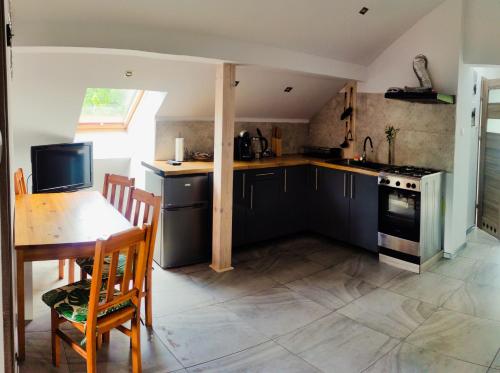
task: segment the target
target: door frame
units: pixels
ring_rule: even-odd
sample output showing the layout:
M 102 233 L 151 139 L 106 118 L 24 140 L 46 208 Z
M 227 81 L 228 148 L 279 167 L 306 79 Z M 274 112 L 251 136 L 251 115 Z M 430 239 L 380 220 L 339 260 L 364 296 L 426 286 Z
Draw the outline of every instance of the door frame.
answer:
M 4 371 L 7 372 L 15 372 L 14 318 L 13 297 L 14 297 L 13 286 L 13 264 L 12 259 L 13 239 L 13 235 L 11 196 L 11 182 L 9 151 L 8 100 L 7 75 L 9 70 L 7 64 L 7 45 L 5 4 L 5 0 L 0 0 L 0 35 L 2 42 L 0 50 L 0 135 L 3 145 L 1 149 L 0 172 L 0 212 L 0 226 L 1 238 L 0 236 L 2 279 L 2 298 Z
M 477 178 L 478 182 L 477 189 L 477 213 L 476 224 L 478 228 L 482 229 L 483 202 L 484 198 L 484 188 L 485 166 L 486 141 L 488 113 L 489 93 L 490 89 L 500 89 L 500 79 L 490 79 L 482 78 L 481 87 L 481 95 L 480 99 L 481 105 L 480 128 L 479 139 L 480 143 L 478 157 L 479 157 Z

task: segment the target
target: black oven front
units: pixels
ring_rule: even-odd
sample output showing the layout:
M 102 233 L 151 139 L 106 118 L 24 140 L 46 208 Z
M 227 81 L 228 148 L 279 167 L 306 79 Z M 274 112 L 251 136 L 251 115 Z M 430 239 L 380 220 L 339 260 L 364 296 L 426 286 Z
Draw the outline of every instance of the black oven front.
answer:
M 382 233 L 382 237 L 389 237 L 388 239 L 394 241 L 398 239 L 415 243 L 417 247 L 420 239 L 420 205 L 421 199 L 419 191 L 403 189 L 380 184 L 379 187 L 379 241 Z M 394 247 L 387 247 L 390 249 L 397 249 Z M 399 243 L 395 246 L 401 246 Z

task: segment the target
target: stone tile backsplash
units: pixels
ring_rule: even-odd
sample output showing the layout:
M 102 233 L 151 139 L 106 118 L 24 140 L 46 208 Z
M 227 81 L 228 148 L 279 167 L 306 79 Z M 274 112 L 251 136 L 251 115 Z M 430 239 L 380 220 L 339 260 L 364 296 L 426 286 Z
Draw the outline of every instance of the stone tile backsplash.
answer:
M 395 163 L 399 165 L 406 164 L 443 170 L 452 171 L 454 151 L 455 115 L 455 105 L 433 104 L 421 104 L 385 99 L 383 94 L 359 93 L 357 97 L 358 106 L 355 144 L 357 153 L 361 154 L 363 149 L 363 141 L 366 136 L 373 138 L 374 152 L 367 152 L 368 160 L 384 163 L 388 163 L 388 146 L 385 136 L 384 130 L 387 125 L 392 125 L 400 130 L 396 137 L 395 148 Z M 343 110 L 343 95 L 338 94 L 317 114 L 312 119 L 309 125 L 309 139 L 312 144 L 331 147 L 338 146 L 344 140 L 345 123 L 340 122 L 340 116 Z
M 395 146 L 395 163 L 399 165 L 405 164 L 451 171 L 453 166 L 455 121 L 455 105 L 435 105 L 411 103 L 385 99 L 382 94 L 359 93 L 357 97 L 358 108 L 357 113 L 357 129 L 355 139 L 356 152 L 361 155 L 365 136 L 369 136 L 373 139 L 374 151 L 368 153 L 368 159 L 377 162 L 388 163 L 388 146 L 384 132 L 386 125 L 392 125 L 400 130 L 397 136 Z M 345 123 L 339 119 L 344 109 L 344 94 L 336 94 L 308 123 L 235 122 L 235 135 L 244 129 L 249 130 L 252 137 L 257 135 L 256 128 L 260 128 L 264 136 L 270 141 L 272 125 L 279 126 L 283 131 L 283 154 L 301 153 L 304 145 L 337 147 L 343 142 L 345 133 Z M 160 160 L 172 159 L 174 155 L 175 137 L 184 137 L 185 147 L 190 151 L 213 152 L 213 121 L 162 121 L 157 123 L 156 130 L 155 159 Z
M 185 148 L 190 151 L 213 152 L 213 122 L 205 121 L 163 121 L 157 123 L 156 130 L 155 159 L 160 161 L 174 158 L 175 144 L 175 137 L 184 137 Z M 241 131 L 245 129 L 249 131 L 251 136 L 257 136 L 257 127 L 261 130 L 263 135 L 270 143 L 272 127 L 276 126 L 282 129 L 283 137 L 283 154 L 296 154 L 302 152 L 302 147 L 307 143 L 308 129 L 308 123 L 283 123 L 253 122 L 235 122 L 235 136 Z

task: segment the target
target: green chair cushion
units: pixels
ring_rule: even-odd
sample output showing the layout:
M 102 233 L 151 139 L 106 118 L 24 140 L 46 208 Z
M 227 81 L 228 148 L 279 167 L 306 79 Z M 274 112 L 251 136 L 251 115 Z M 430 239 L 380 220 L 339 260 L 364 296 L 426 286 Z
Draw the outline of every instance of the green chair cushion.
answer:
M 76 262 L 81 268 L 84 272 L 91 276 L 93 271 L 94 261 L 94 257 L 90 257 L 86 258 L 80 258 L 76 259 Z M 117 276 L 122 277 L 124 273 L 124 269 L 126 264 L 126 255 L 119 255 L 118 263 L 117 268 Z M 107 278 L 109 272 L 109 268 L 112 257 L 108 256 L 104 258 L 103 274 L 103 278 Z
M 62 317 L 70 321 L 86 324 L 88 310 L 89 296 L 90 294 L 91 280 L 82 280 L 77 282 L 51 290 L 48 292 L 42 295 L 43 302 L 53 309 Z M 108 309 L 98 314 L 98 317 L 102 317 L 132 304 L 129 300 L 116 306 Z M 99 302 L 104 300 L 106 296 L 106 290 L 104 287 L 100 293 Z M 117 290 L 115 290 L 115 296 L 121 293 Z

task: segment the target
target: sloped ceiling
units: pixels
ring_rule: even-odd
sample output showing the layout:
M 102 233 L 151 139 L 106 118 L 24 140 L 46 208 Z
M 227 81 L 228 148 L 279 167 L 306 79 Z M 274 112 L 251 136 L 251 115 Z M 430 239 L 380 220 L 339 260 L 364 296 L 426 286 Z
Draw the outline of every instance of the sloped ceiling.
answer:
M 279 120 L 300 120 L 307 121 L 337 92 L 342 88 L 346 81 L 341 79 L 329 78 L 252 66 L 238 66 L 236 70 L 236 79 L 239 83 L 236 89 L 236 118 L 255 118 Z M 212 118 L 214 114 L 214 107 L 215 101 L 212 71 L 206 71 L 203 81 L 211 83 L 204 85 L 195 79 L 187 79 L 177 86 L 171 88 L 164 103 L 158 113 L 159 117 L 178 118 L 176 117 Z M 285 87 L 294 87 L 290 93 L 284 92 Z
M 89 87 L 128 88 L 167 92 L 166 97 L 157 116 L 181 119 L 196 118 L 211 120 L 214 114 L 215 64 L 168 60 L 164 56 L 113 54 L 109 51 L 62 51 L 58 49 L 43 51 L 37 48 L 14 48 L 12 88 L 10 98 L 10 121 L 13 132 L 16 164 L 29 167 L 30 145 L 73 141 L 85 91 Z M 236 90 L 237 117 L 264 119 L 306 121 L 344 85 L 344 80 L 265 69 L 252 66 L 237 66 L 237 78 L 240 82 Z M 282 91 L 287 86 L 293 86 L 292 92 L 287 94 Z M 134 72 L 130 79 L 124 76 L 129 69 Z
M 78 46 L 89 46 L 116 33 L 115 44 L 106 47 L 127 49 L 127 45 L 141 37 L 141 32 L 145 30 L 156 30 L 156 36 L 151 32 L 143 43 L 144 51 L 159 39 L 166 44 L 178 32 L 202 36 L 211 36 L 226 40 L 260 44 L 359 65 L 368 65 L 388 46 L 422 17 L 444 1 L 441 0 L 272 0 L 235 1 L 231 0 L 134 0 L 106 1 L 96 0 L 80 1 L 54 0 L 49 1 L 29 0 L 13 0 L 12 5 L 13 17 L 18 45 L 49 45 L 53 37 L 53 45 Z M 364 5 L 371 10 L 364 16 L 357 13 Z M 105 30 L 98 39 L 92 32 L 93 29 Z M 41 34 L 45 40 L 40 39 Z
M 214 92 L 215 64 L 171 60 L 157 56 L 128 56 L 121 54 L 91 53 L 84 51 L 65 52 L 53 50 L 45 52 L 38 50 L 18 48 L 14 53 L 14 74 L 13 85 L 14 123 L 17 131 L 22 131 L 24 123 L 60 123 L 61 127 L 53 127 L 57 134 L 65 134 L 64 127 L 72 134 L 78 119 L 85 90 L 89 87 L 131 88 L 167 92 L 167 97 L 158 113 L 160 117 L 181 118 L 212 118 L 214 114 Z M 236 78 L 239 82 L 236 92 L 236 116 L 248 118 L 308 120 L 345 84 L 345 80 L 296 73 L 251 66 L 238 66 Z M 124 73 L 129 70 L 133 71 L 132 78 L 125 78 Z M 45 125 L 41 128 L 45 132 L 50 132 L 52 127 Z M 283 92 L 286 86 L 292 86 L 293 90 L 289 93 Z M 28 102 L 31 110 L 25 110 Z

